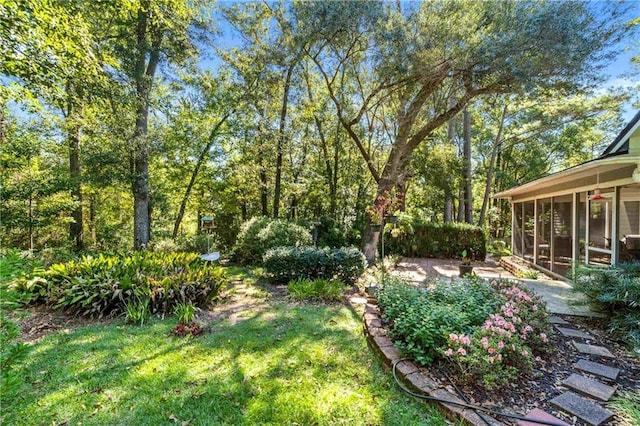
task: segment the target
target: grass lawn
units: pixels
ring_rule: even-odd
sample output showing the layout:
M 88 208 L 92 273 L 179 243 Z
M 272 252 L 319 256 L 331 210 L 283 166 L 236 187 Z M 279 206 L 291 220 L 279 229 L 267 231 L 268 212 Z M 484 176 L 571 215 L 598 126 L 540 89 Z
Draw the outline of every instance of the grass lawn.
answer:
M 226 320 L 215 321 L 210 332 L 198 338 L 179 338 L 168 335 L 175 323 L 174 319 L 156 320 L 145 326 L 135 326 L 120 324 L 86 326 L 75 330 L 49 335 L 33 345 L 26 363 L 20 368 L 25 382 L 17 396 L 3 403 L 0 417 L 8 424 L 28 425 L 59 424 L 149 425 L 174 424 L 204 425 L 217 424 L 250 424 L 441 425 L 447 424 L 434 409 L 403 394 L 366 344 L 358 315 L 346 306 L 309 305 L 293 307 L 282 302 L 272 302 L 267 309 L 252 311 L 234 324 Z

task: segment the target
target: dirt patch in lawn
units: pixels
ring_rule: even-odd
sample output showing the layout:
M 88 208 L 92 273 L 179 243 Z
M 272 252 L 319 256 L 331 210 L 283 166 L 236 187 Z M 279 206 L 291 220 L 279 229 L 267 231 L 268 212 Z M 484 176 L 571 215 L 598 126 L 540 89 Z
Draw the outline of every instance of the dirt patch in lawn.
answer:
M 21 330 L 20 341 L 25 342 L 32 342 L 37 341 L 46 335 L 62 330 L 70 330 L 87 325 L 96 324 L 109 324 L 114 322 L 115 318 L 109 318 L 93 319 L 80 316 L 73 316 L 61 311 L 55 311 L 45 305 L 27 307 L 17 312 L 12 312 L 10 316 L 20 326 Z

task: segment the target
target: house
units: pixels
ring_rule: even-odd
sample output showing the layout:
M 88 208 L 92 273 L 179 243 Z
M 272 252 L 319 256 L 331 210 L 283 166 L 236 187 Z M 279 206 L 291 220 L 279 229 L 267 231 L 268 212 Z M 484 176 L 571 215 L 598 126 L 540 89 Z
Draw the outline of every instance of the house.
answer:
M 640 261 L 640 110 L 599 158 L 499 193 L 495 197 L 510 200 L 512 208 L 512 250 L 514 255 L 522 258 L 554 275 L 565 277 L 574 263 L 605 266 L 632 261 Z

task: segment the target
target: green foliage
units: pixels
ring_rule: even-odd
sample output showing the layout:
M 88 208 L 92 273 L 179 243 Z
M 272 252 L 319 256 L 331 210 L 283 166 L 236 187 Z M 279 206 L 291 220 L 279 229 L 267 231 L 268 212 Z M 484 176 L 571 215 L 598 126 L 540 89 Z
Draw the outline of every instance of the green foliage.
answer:
M 274 219 L 267 217 L 251 218 L 242 227 L 233 251 L 233 259 L 241 263 L 248 264 L 254 264 L 259 263 L 266 252 L 271 248 L 285 246 L 307 246 L 311 244 L 312 238 L 308 230 L 296 224 L 280 219 Z
M 390 324 L 392 337 L 397 340 L 402 351 L 422 364 L 429 364 L 439 356 L 439 349 L 444 346 L 450 333 L 461 331 L 466 333 L 481 324 L 492 310 L 492 291 L 490 286 L 480 280 L 471 279 L 450 284 L 440 282 L 430 291 L 412 286 L 394 277 L 388 277 L 377 295 L 379 305 L 383 312 L 383 318 Z
M 278 247 L 267 251 L 263 258 L 264 267 L 276 282 L 287 282 L 301 278 L 312 279 L 321 278 L 329 280 L 337 280 L 347 284 L 353 284 L 363 273 L 366 267 L 366 260 L 361 252 L 355 248 L 340 248 L 334 249 L 310 247 Z
M 616 424 L 620 426 L 636 426 L 640 424 L 640 392 L 624 391 L 616 394 L 609 404 L 609 408 L 613 408 L 616 414 Z
M 539 271 L 531 269 L 524 271 L 518 271 L 515 275 L 519 278 L 523 278 L 537 280 L 539 277 Z
M 547 335 L 549 331 L 543 302 L 530 291 L 516 283 L 505 281 L 494 281 L 490 284 L 476 278 L 468 278 L 451 284 L 440 282 L 431 289 L 418 288 L 407 284 L 395 278 L 390 278 L 378 293 L 378 302 L 383 311 L 383 317 L 390 325 L 391 335 L 404 353 L 423 364 L 428 364 L 437 359 L 445 361 L 458 371 L 463 381 L 472 382 L 479 379 L 487 389 L 507 383 L 518 375 L 531 373 L 534 356 L 549 351 Z
M 505 256 L 510 256 L 511 252 L 507 245 L 504 241 L 498 240 L 493 240 L 489 242 L 487 248 L 487 252 L 492 254 L 494 258 L 498 259 L 499 258 Z
M 226 280 L 222 269 L 200 259 L 196 253 L 165 253 L 137 252 L 131 255 L 84 257 L 79 261 L 52 265 L 46 273 L 47 282 L 45 300 L 55 308 L 70 310 L 86 316 L 100 316 L 123 312 L 127 303 L 134 309 L 147 297 L 150 311 L 156 313 L 170 313 L 175 305 L 180 302 L 190 302 L 203 307 L 217 298 L 219 293 L 226 285 Z
M 362 335 L 362 323 L 349 307 L 339 304 L 290 304 L 272 300 L 248 310 L 241 321 L 219 321 L 212 333 L 204 334 L 195 342 L 170 337 L 175 321 L 154 321 L 139 327 L 122 327 L 120 323 L 94 324 L 49 334 L 31 345 L 33 349 L 18 371 L 27 381 L 14 397 L 1 401 L 0 422 L 4 425 L 38 426 L 81 422 L 86 425 L 149 425 L 188 424 L 267 425 L 408 425 L 446 426 L 446 422 L 435 408 L 406 396 L 395 385 L 391 376 L 367 345 Z
M 27 351 L 27 346 L 20 342 L 15 341 L 19 335 L 19 327 L 13 322 L 7 318 L 4 311 L 0 309 L 0 401 L 5 401 L 5 398 L 15 392 L 22 382 L 22 377 L 16 370 L 17 365 L 26 357 Z
M 318 298 L 328 300 L 340 300 L 342 296 L 342 292 L 344 288 L 344 284 L 339 281 L 331 281 L 324 279 L 316 279 L 312 280 L 303 278 L 290 281 L 288 285 L 290 296 L 295 299 L 313 299 Z
M 130 323 L 142 325 L 150 318 L 149 303 L 149 297 L 134 297 L 130 299 L 123 302 L 124 306 L 124 310 L 125 316 L 126 321 Z
M 0 258 L 0 309 L 15 309 L 30 302 L 34 299 L 34 291 L 40 287 L 44 282 L 43 278 L 44 270 L 42 267 L 42 263 L 29 257 L 27 252 L 23 252 L 16 249 L 4 250 Z
M 322 247 L 329 247 L 334 248 L 347 246 L 347 239 L 344 230 L 338 222 L 329 216 L 323 216 L 319 219 L 320 223 L 317 227 L 318 237 L 317 246 Z
M 195 305 L 189 302 L 180 302 L 175 305 L 174 312 L 180 323 L 185 324 L 191 323 L 195 317 L 196 309 Z
M 612 315 L 611 330 L 618 336 L 635 347 L 640 347 L 640 329 L 638 325 L 640 318 L 640 263 L 630 263 L 608 268 L 601 268 L 585 266 L 579 266 L 572 271 L 573 284 L 573 290 L 583 293 L 594 303 L 598 304 L 601 308 L 608 311 Z
M 483 261 L 486 256 L 486 235 L 482 228 L 464 223 L 414 223 L 410 227 L 403 226 L 406 232 L 390 232 L 389 238 L 385 236 L 385 254 L 396 254 L 404 256 L 419 257 L 450 258 L 459 258 L 462 252 L 466 250 L 468 258 Z

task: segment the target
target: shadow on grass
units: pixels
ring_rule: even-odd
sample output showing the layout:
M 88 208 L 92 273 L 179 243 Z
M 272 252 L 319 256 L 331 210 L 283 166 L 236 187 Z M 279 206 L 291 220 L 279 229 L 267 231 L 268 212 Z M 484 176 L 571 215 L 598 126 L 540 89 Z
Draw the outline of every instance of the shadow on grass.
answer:
M 353 310 L 340 305 L 312 305 L 295 307 L 275 303 L 270 310 L 255 312 L 234 325 L 224 321 L 213 323 L 211 332 L 201 337 L 184 339 L 168 335 L 174 321 L 158 321 L 143 327 L 116 325 L 83 327 L 72 332 L 52 335 L 33 346 L 30 360 L 21 368 L 26 382 L 14 398 L 2 402 L 4 422 L 19 424 L 122 424 L 151 425 L 180 423 L 205 424 L 419 424 L 437 425 L 446 423 L 433 410 L 401 393 L 367 346 L 361 331 L 360 317 Z

